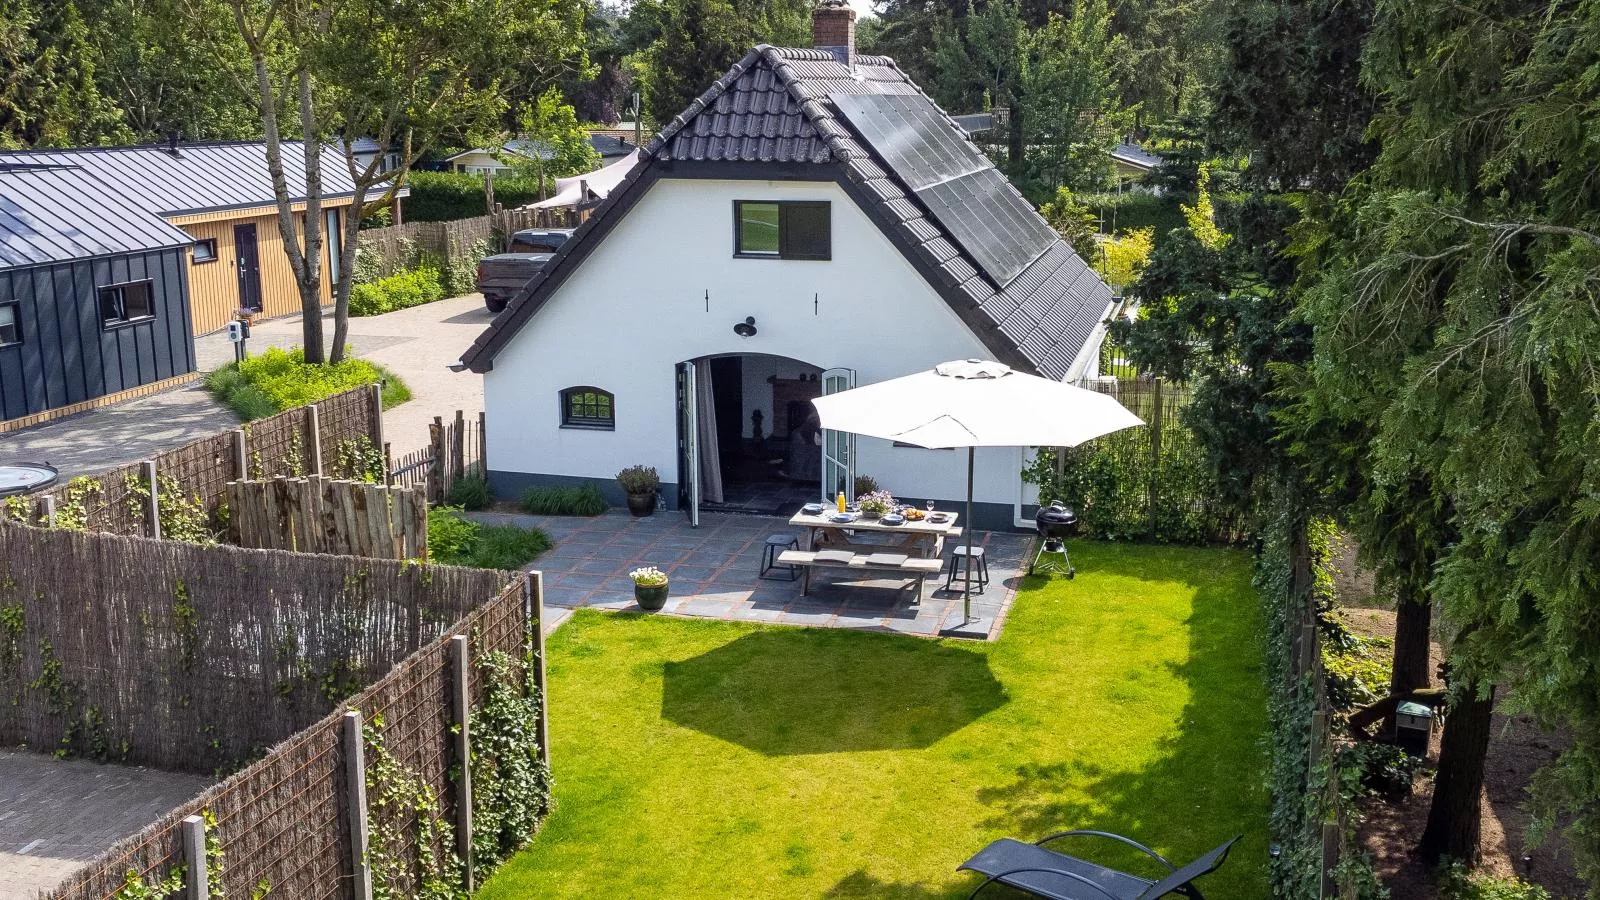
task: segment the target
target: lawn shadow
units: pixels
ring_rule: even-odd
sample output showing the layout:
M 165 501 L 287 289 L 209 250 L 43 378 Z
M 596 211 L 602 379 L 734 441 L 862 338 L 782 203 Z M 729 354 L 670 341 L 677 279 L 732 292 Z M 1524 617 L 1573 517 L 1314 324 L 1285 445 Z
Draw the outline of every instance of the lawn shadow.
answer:
M 1260 740 L 1266 716 L 1259 698 L 1261 671 L 1257 608 L 1240 602 L 1231 590 L 1200 577 L 1188 626 L 1188 659 L 1161 667 L 1161 674 L 1187 684 L 1188 697 L 1178 722 L 1151 765 L 1136 771 L 1081 760 L 1018 766 L 1011 784 L 978 791 L 975 797 L 994 812 L 984 825 L 1028 842 L 1067 829 L 1095 829 L 1125 835 L 1167 853 L 1172 864 L 1182 865 L 1236 835 L 1246 834 L 1224 870 L 1207 878 L 1217 890 L 1222 880 L 1248 884 L 1253 879 L 1236 870 L 1252 867 L 1264 869 L 1267 842 L 1265 811 L 1253 805 L 1265 780 Z M 1070 838 L 1051 847 L 1063 852 L 1083 855 L 1099 863 L 1149 877 L 1164 874 L 1160 866 L 1138 852 L 1104 840 Z M 1151 576 L 1111 554 L 1092 563 L 1106 573 L 1137 577 Z M 1080 581 L 1089 566 L 1080 563 Z
M 986 653 L 902 636 L 836 630 L 782 628 L 753 632 L 691 659 L 664 664 L 662 718 L 769 756 L 925 748 L 1007 703 L 1006 691 L 990 669 Z

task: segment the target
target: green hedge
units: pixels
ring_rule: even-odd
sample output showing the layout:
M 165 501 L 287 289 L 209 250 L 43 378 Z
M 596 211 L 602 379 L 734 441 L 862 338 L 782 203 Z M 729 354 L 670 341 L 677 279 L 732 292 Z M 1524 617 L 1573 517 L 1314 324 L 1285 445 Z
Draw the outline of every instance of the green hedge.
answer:
M 1107 233 L 1121 233 L 1144 227 L 1153 227 L 1158 245 L 1172 229 L 1186 226 L 1180 205 L 1186 200 L 1170 192 L 1162 196 L 1141 192 L 1079 194 L 1076 199 L 1091 209 Z
M 486 215 L 484 176 L 474 174 L 443 172 L 413 171 L 406 178 L 411 193 L 404 203 L 404 216 L 407 221 L 452 221 Z M 539 199 L 539 182 L 537 178 L 496 175 L 494 183 L 495 201 L 504 207 L 511 208 L 535 202 Z M 546 180 L 546 191 L 554 190 L 552 180 Z
M 359 317 L 376 315 L 443 300 L 447 293 L 440 271 L 430 267 L 421 267 L 353 286 L 350 293 L 349 306 L 350 315 Z
M 253 421 L 288 409 L 313 403 L 358 386 L 383 381 L 383 403 L 385 410 L 411 399 L 410 391 L 397 376 L 380 366 L 365 360 L 348 356 L 337 365 L 307 365 L 300 347 L 289 351 L 278 348 L 269 348 L 238 363 L 230 363 L 206 376 L 206 386 L 244 421 Z
M 429 555 L 433 563 L 507 570 L 519 569 L 553 546 L 548 536 L 539 529 L 485 525 L 463 518 L 459 508 L 446 506 L 430 509 L 428 519 Z

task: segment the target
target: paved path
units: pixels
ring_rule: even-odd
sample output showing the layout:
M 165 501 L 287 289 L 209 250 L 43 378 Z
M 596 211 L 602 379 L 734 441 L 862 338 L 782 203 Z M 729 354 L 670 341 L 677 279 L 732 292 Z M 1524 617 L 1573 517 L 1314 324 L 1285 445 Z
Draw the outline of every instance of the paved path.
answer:
M 348 343 L 355 354 L 391 369 L 410 387 L 414 399 L 385 413 L 385 436 L 395 456 L 428 445 L 428 423 L 437 415 L 448 419 L 460 408 L 471 420 L 483 409 L 482 376 L 471 372 L 452 372 L 446 367 L 457 361 L 492 319 L 477 293 L 372 317 L 351 317 Z M 253 353 L 269 346 L 285 348 L 302 345 L 302 317 L 298 315 L 266 321 L 254 326 L 248 346 Z M 201 369 L 207 372 L 233 360 L 233 349 L 223 332 L 197 338 L 197 354 Z M 324 319 L 325 339 L 332 341 L 333 322 L 331 316 Z
M 122 838 L 137 833 L 166 812 L 205 791 L 213 782 L 209 778 L 136 767 L 100 764 L 81 760 L 60 760 L 41 754 L 0 750 L 0 900 L 22 900 L 35 897 L 53 887 Z
M 0 456 L 7 460 L 45 461 L 59 467 L 64 478 L 80 474 L 92 474 L 146 458 L 205 436 L 238 427 L 238 420 L 229 410 L 216 402 L 199 381 L 176 389 L 106 407 L 9 434 L 0 435 Z
M 554 541 L 554 547 L 527 568 L 545 573 L 546 633 L 566 620 L 571 609 L 637 610 L 628 571 L 651 564 L 668 572 L 672 586 L 665 614 L 754 622 L 874 630 L 934 637 L 951 618 L 961 619 L 962 591 L 945 591 L 943 576 L 927 581 L 923 602 L 914 604 L 905 579 L 863 577 L 831 571 L 814 574 L 809 596 L 800 597 L 800 582 L 757 578 L 765 537 L 775 533 L 800 533 L 780 517 L 706 513 L 699 529 L 691 528 L 679 514 L 665 513 L 638 520 L 619 510 L 597 517 L 550 517 L 497 513 L 468 514 L 480 522 L 542 528 Z M 1031 539 L 1026 535 L 979 531 L 974 540 L 988 554 L 992 580 L 986 590 L 973 596 L 972 611 L 993 639 L 998 636 L 1015 595 Z

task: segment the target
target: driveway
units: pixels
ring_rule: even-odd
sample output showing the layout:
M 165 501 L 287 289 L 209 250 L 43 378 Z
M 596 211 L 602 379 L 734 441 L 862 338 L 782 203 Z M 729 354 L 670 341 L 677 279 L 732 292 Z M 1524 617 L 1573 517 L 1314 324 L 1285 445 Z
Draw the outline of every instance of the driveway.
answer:
M 0 784 L 7 786 L 0 794 L 0 900 L 23 900 L 46 892 L 124 837 L 135 834 L 173 808 L 205 791 L 214 781 L 201 776 L 78 760 L 58 760 L 45 754 L 0 750 Z
M 55 465 L 66 479 L 79 474 L 93 474 L 143 459 L 211 434 L 238 427 L 238 419 L 226 408 L 217 403 L 198 380 L 180 388 L 102 408 L 1 436 L 0 447 L 5 461 L 43 461 Z
M 475 293 L 373 317 L 351 317 L 348 342 L 354 354 L 390 369 L 410 387 L 414 399 L 384 413 L 385 436 L 396 456 L 428 445 L 428 424 L 436 415 L 449 420 L 459 408 L 471 420 L 483 409 L 482 376 L 472 372 L 450 372 L 447 365 L 456 362 L 493 318 L 484 307 L 481 295 Z M 271 345 L 287 349 L 302 344 L 302 316 L 296 315 L 263 322 L 253 327 L 248 349 L 253 353 Z M 233 349 L 223 332 L 196 338 L 198 364 L 206 372 L 232 361 Z M 332 340 L 333 322 L 331 315 L 324 318 L 325 340 Z

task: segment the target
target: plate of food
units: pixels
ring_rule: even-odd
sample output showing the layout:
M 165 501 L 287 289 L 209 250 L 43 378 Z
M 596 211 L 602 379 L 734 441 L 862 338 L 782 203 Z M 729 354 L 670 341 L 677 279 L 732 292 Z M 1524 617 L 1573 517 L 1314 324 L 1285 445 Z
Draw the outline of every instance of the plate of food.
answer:
M 818 515 L 822 513 L 824 508 L 821 503 L 807 503 L 802 508 L 802 513 L 809 515 Z
M 896 513 L 891 513 L 882 516 L 879 521 L 882 525 L 889 526 L 896 526 L 904 523 L 906 519 L 903 515 Z
M 927 513 L 923 510 L 913 507 L 906 509 L 904 516 L 909 521 L 921 521 L 927 517 Z

